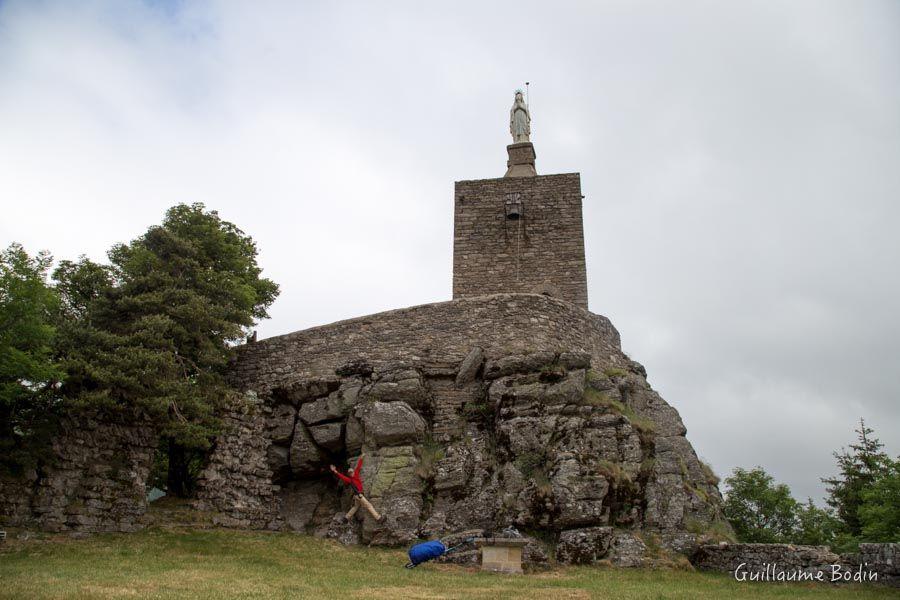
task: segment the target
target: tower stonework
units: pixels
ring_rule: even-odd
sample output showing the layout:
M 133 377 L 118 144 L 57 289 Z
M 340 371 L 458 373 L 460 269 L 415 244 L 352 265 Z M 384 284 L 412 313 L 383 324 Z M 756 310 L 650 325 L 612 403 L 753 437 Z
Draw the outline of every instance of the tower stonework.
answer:
M 455 183 L 453 290 L 454 299 L 501 293 L 540 293 L 570 302 L 584 309 L 588 307 L 580 177 L 578 173 L 547 175 L 519 175 L 512 171 L 517 164 L 528 161 L 534 174 L 534 151 L 523 152 L 523 143 L 508 146 L 510 170 L 505 178 L 459 181 Z

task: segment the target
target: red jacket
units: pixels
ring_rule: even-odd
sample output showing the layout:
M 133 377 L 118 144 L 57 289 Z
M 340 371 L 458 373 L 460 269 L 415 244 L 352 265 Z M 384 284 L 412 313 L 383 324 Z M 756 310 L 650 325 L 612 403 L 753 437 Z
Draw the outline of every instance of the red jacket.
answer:
M 360 457 L 354 470 L 350 474 L 349 476 L 343 474 L 339 472 L 335 472 L 336 476 L 345 483 L 355 488 L 358 494 L 362 494 L 363 489 L 361 477 L 361 467 L 364 459 Z

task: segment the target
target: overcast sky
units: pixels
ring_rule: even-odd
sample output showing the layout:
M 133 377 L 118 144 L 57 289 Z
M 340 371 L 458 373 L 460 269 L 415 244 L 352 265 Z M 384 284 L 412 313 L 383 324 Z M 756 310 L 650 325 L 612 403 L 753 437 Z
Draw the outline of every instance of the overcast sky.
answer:
M 762 465 L 801 499 L 822 494 L 819 477 L 834 473 L 832 451 L 852 441 L 857 420 L 864 416 L 894 455 L 900 453 L 900 7 L 898 1 L 790 2 L 321 2 L 69 2 L 0 0 L 0 244 L 19 241 L 31 252 L 47 248 L 56 258 L 102 258 L 113 243 L 132 240 L 178 202 L 203 202 L 256 238 L 264 270 L 283 290 L 260 330 L 261 338 L 382 310 L 450 299 L 453 181 L 503 176 L 512 92 L 529 80 L 538 173 L 581 172 L 591 311 L 608 316 L 621 332 L 624 350 L 647 367 L 651 384 L 681 412 L 697 452 L 724 475 L 736 466 Z

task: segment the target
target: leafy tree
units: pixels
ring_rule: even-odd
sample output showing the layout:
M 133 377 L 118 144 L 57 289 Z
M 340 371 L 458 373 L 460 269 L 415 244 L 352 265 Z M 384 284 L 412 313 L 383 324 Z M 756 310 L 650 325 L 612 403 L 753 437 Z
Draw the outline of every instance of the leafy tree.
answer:
M 790 542 L 793 536 L 796 520 L 797 502 L 792 498 L 789 488 L 784 484 L 775 484 L 773 478 L 760 467 L 749 470 L 735 468 L 731 476 L 725 479 L 726 489 L 726 499 L 724 505 L 724 512 L 740 541 L 762 543 Z
M 74 403 L 100 409 L 136 409 L 161 423 L 163 443 L 167 450 L 167 492 L 186 496 L 191 490 L 192 465 L 195 472 L 201 455 L 221 426 L 217 416 L 230 391 L 223 376 L 235 344 L 244 339 L 253 323 L 264 317 L 278 293 L 278 285 L 260 275 L 255 242 L 234 225 L 221 219 L 215 211 L 206 211 L 202 204 L 176 206 L 167 211 L 163 223 L 128 244 L 115 245 L 109 253 L 110 264 L 107 268 L 82 258 L 78 263 L 62 263 L 55 273 L 65 309 L 73 318 L 63 329 L 65 365 L 69 374 L 64 391 Z
M 53 259 L 45 252 L 31 258 L 21 245 L 14 243 L 0 254 L 0 465 L 7 471 L 17 471 L 30 463 L 33 456 L 27 450 L 44 430 L 46 410 L 53 397 L 53 390 L 63 375 L 53 359 L 54 323 L 59 304 L 57 294 L 46 284 L 46 273 Z
M 855 430 L 858 436 L 858 442 L 850 445 L 850 450 L 843 449 L 834 453 L 840 472 L 838 476 L 822 479 L 829 495 L 827 502 L 835 511 L 842 524 L 842 532 L 857 539 L 862 533 L 863 526 L 860 517 L 860 508 L 863 503 L 863 494 L 871 488 L 881 472 L 888 466 L 890 459 L 882 450 L 883 444 L 873 435 L 874 431 L 866 426 L 864 420 L 860 418 L 860 427 Z
M 813 545 L 828 545 L 837 552 L 855 552 L 860 542 L 888 542 L 900 539 L 900 459 L 892 460 L 882 451 L 883 445 L 861 418 L 857 442 L 835 454 L 840 471 L 840 476 L 822 479 L 827 484 L 829 508 L 818 508 L 810 498 L 805 504 L 799 504 L 790 497 L 790 490 L 784 485 L 775 485 L 771 477 L 760 467 L 748 471 L 738 468 L 725 481 L 727 487 L 724 510 L 739 539 L 746 542 L 789 542 Z
M 882 469 L 877 474 L 871 486 L 861 492 L 862 503 L 859 509 L 859 516 L 862 529 L 862 540 L 868 542 L 895 542 L 900 539 L 900 460 L 887 459 Z
M 65 260 L 60 262 L 53 275 L 56 284 L 56 288 L 61 298 L 63 321 L 90 320 L 90 310 L 94 305 L 104 294 L 109 293 L 114 284 L 114 274 L 111 267 L 97 264 L 82 256 L 77 263 Z
M 796 512 L 796 528 L 791 540 L 794 543 L 808 545 L 830 545 L 835 538 L 835 534 L 840 525 L 833 515 L 829 510 L 817 507 L 809 497 L 806 504 L 798 504 Z

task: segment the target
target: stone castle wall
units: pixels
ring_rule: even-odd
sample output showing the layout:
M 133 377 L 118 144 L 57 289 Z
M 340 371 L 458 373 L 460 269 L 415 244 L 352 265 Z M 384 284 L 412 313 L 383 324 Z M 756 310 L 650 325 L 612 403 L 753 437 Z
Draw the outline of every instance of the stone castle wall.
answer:
M 587 293 L 580 174 L 575 173 L 530 177 L 516 177 L 455 182 L 453 299 L 507 292 L 543 293 L 566 300 L 582 308 L 587 309 Z M 522 204 L 522 217 L 517 220 L 507 219 L 507 194 L 518 194 Z
M 619 356 L 619 335 L 608 319 L 554 298 L 535 294 L 499 294 L 491 296 L 468 298 L 390 311 L 334 323 L 268 339 L 242 347 L 232 373 L 233 381 L 239 388 L 265 394 L 274 387 L 298 378 L 316 375 L 333 375 L 335 369 L 352 360 L 363 360 L 377 368 L 394 363 L 437 368 L 446 366 L 454 368 L 474 346 L 482 347 L 488 357 L 527 352 L 531 350 L 584 351 L 607 362 L 611 356 Z
M 73 531 L 86 532 L 109 531 L 133 531 L 141 527 L 141 519 L 147 508 L 146 484 L 156 447 L 157 437 L 155 429 L 144 420 L 123 418 L 114 423 L 108 418 L 82 414 L 65 417 L 51 445 L 49 459 L 37 468 L 15 478 L 7 477 L 0 479 L 0 523 L 12 527 L 37 527 L 46 531 Z

